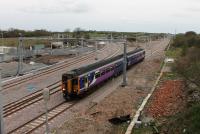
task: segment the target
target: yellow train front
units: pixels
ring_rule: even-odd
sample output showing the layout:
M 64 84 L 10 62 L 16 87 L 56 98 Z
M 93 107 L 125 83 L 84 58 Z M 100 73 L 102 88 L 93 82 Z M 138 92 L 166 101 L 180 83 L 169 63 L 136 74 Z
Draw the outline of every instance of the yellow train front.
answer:
M 72 71 L 70 71 L 62 75 L 62 87 L 63 97 L 67 99 L 70 99 L 71 97 L 79 94 L 79 88 L 80 90 L 79 86 L 79 82 L 78 77 L 76 77 L 74 72 Z

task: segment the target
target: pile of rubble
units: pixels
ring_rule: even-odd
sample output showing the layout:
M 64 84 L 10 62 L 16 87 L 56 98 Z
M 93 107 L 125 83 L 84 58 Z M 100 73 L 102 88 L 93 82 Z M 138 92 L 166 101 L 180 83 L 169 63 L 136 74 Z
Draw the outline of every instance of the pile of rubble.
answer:
M 151 116 L 155 118 L 166 116 L 174 115 L 174 114 L 178 112 L 183 108 L 184 104 L 184 91 L 183 93 L 184 86 L 183 82 L 179 80 L 177 81 L 172 80 L 168 80 L 168 81 L 163 82 L 160 87 L 157 88 L 154 93 L 151 100 L 149 105 L 146 110 L 147 113 Z

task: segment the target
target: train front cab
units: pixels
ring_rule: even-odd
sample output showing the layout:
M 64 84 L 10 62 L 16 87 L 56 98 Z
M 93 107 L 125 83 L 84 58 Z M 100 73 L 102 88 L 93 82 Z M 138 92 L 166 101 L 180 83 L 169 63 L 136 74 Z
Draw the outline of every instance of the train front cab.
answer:
M 75 96 L 79 94 L 79 82 L 78 77 L 75 77 L 73 72 L 69 72 L 62 75 L 62 88 L 63 96 L 65 99 L 69 99 L 73 96 Z

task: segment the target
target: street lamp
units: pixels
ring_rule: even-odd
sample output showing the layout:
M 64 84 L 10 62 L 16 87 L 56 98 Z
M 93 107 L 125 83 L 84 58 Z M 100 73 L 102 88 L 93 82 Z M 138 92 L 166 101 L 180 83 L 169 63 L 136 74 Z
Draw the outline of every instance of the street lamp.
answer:
M 3 30 L 1 33 L 2 37 L 1 35 L 2 39 L 2 47 L 3 45 Z
M 98 50 L 97 45 L 97 41 L 95 41 L 95 53 L 96 51 L 95 56 L 95 60 L 98 60 Z
M 22 44 L 23 46 L 22 41 L 22 34 L 20 33 L 18 34 L 20 35 L 19 40 L 18 53 L 18 61 L 19 59 L 18 64 L 18 75 L 22 75 L 23 63 L 23 49 L 22 51 L 23 47 Z
M 125 37 L 125 42 L 123 43 L 124 47 L 124 51 L 123 58 L 124 58 L 123 63 L 123 81 L 121 86 L 123 87 L 127 86 L 127 78 L 126 74 L 127 64 L 127 37 Z

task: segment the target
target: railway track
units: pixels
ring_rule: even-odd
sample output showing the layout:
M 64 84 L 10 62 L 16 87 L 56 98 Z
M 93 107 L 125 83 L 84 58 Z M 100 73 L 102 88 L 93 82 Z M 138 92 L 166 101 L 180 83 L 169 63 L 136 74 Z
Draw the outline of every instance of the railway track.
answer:
M 20 111 L 34 104 L 43 100 L 43 95 L 42 90 L 44 89 L 41 89 L 24 97 L 19 100 L 8 104 L 3 107 L 3 112 L 4 110 L 3 116 L 4 118 L 8 117 L 14 113 L 15 113 L 18 111 Z M 7 133 L 30 133 L 39 128 L 45 123 L 44 113 L 40 115 L 15 129 Z M 66 110 L 76 104 L 72 104 L 68 105 L 68 103 L 62 102 L 62 103 L 50 109 L 49 114 L 49 120 L 51 120 L 62 113 Z M 61 82 L 60 80 L 46 87 L 50 89 L 50 95 L 52 95 L 60 91 Z M 119 54 L 121 49 L 123 48 L 119 47 L 119 49 L 114 53 L 113 54 L 106 57 L 104 59 L 112 57 Z M 57 110 L 57 109 L 61 109 L 62 110 Z M 69 106 L 66 106 L 67 105 Z M 59 108 L 60 107 L 62 108 Z M 38 123 L 35 123 L 36 122 Z
M 21 110 L 33 104 L 42 100 L 43 98 L 43 93 L 41 88 L 40 90 L 39 90 L 24 97 L 19 100 L 8 104 L 4 106 L 3 107 L 3 116 L 4 118 L 9 116 L 10 115 L 11 115 L 16 112 Z M 47 89 L 48 87 L 50 91 L 50 95 L 52 95 L 60 91 L 59 88 L 60 90 L 61 85 L 61 81 L 60 81 L 53 83 L 54 84 L 48 86 Z
M 26 82 L 35 78 L 37 78 L 44 75 L 49 74 L 62 69 L 76 63 L 80 61 L 87 60 L 89 59 L 87 58 L 91 58 L 91 56 L 91 55 L 95 53 L 93 52 L 92 52 L 88 54 L 78 58 L 79 59 L 74 60 L 76 59 L 71 59 L 70 61 L 66 61 L 66 63 L 64 64 L 62 63 L 61 65 L 54 67 L 51 68 L 40 72 L 41 73 L 34 74 L 28 77 L 25 77 L 20 79 L 16 81 L 11 82 L 13 83 L 8 83 L 4 85 L 3 86 L 3 90 L 5 90 L 11 87 L 15 86 L 24 82 Z M 103 47 L 105 48 L 101 49 L 101 51 L 105 50 L 107 48 Z M 94 57 L 94 55 L 92 57 L 93 59 Z
M 21 110 L 29 106 L 42 100 L 43 98 L 43 94 L 42 90 L 44 89 L 41 89 L 37 90 L 37 91 L 26 96 L 25 96 L 19 100 L 15 101 L 3 106 L 3 116 L 4 118 L 9 116 L 16 112 Z M 60 90 L 61 84 L 61 80 L 60 80 L 46 87 L 50 89 L 50 95 L 52 95 L 60 91 L 59 88 Z M 105 57 L 105 59 L 108 58 L 112 57 L 120 53 L 121 48 L 119 49 L 113 54 L 107 57 Z
M 13 130 L 8 132 L 8 134 L 27 134 L 31 133 L 37 129 L 43 126 L 44 125 L 46 120 L 45 119 L 45 115 L 44 113 L 34 118 L 28 122 L 24 124 L 23 125 L 18 127 Z M 67 110 L 74 106 L 77 102 L 69 102 L 67 103 L 64 101 L 61 103 L 49 110 L 48 115 L 48 120 L 50 121 L 60 115 Z

